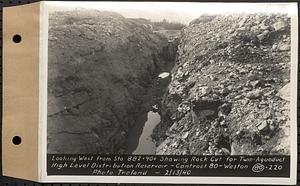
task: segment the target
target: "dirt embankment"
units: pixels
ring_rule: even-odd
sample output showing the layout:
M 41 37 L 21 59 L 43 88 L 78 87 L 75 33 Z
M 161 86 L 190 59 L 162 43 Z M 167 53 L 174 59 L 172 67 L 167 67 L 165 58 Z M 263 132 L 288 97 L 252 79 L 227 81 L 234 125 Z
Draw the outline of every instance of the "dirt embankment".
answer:
M 289 154 L 289 106 L 290 42 L 290 19 L 284 15 L 266 15 L 262 14 L 248 15 L 211 16 L 205 16 L 193 21 L 184 31 L 178 49 L 178 57 L 172 73 L 172 77 L 168 92 L 163 99 L 161 112 L 163 120 L 157 127 L 153 135 L 159 145 L 156 154 L 179 154 L 212 155 L 230 154 L 235 155 L 274 154 Z
M 169 44 L 167 38 L 152 31 L 148 26 L 130 19 L 125 18 L 115 13 L 86 10 L 78 10 L 74 11 L 57 12 L 50 15 L 49 26 L 48 103 L 48 153 L 124 153 L 128 131 L 135 122 L 135 114 L 139 112 L 140 99 L 145 92 L 153 77 L 168 64 L 168 56 L 164 53 L 168 48 Z

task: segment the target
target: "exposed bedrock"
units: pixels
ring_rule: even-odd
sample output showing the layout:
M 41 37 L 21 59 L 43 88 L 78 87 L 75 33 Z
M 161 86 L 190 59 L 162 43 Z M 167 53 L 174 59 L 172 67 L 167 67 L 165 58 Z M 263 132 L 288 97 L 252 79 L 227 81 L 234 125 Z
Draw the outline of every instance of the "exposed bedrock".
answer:
M 134 115 L 138 113 L 142 96 L 146 91 L 154 76 L 165 68 L 172 66 L 172 53 L 174 47 L 172 43 L 168 43 L 168 39 L 159 33 L 155 33 L 146 25 L 111 12 L 103 12 L 87 10 L 75 10 L 77 11 L 58 12 L 49 16 L 49 49 L 48 84 L 48 153 L 124 153 L 128 131 L 136 121 Z
M 285 15 L 243 14 L 241 15 L 205 16 L 193 21 L 188 27 L 183 30 L 182 37 L 178 49 L 178 55 L 175 66 L 172 71 L 172 78 L 168 88 L 168 92 L 164 97 L 161 110 L 162 122 L 157 126 L 153 135 L 157 142 L 158 146 L 156 154 L 230 155 L 289 154 L 289 138 L 290 122 L 289 114 L 290 50 L 290 19 Z

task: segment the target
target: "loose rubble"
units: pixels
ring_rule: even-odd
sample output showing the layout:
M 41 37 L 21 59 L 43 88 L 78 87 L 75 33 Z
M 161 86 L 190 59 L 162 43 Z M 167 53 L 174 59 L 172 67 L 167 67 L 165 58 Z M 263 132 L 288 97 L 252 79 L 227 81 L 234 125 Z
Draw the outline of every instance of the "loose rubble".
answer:
M 236 15 L 218 15 L 202 17 L 191 22 L 189 26 L 183 30 L 182 37 L 177 50 L 178 54 L 175 66 L 172 72 L 172 79 L 162 103 L 162 115 L 163 121 L 156 127 L 153 137 L 156 141 L 158 146 L 156 154 L 169 154 L 218 155 L 250 155 L 273 154 L 289 154 L 289 138 L 290 120 L 289 116 L 290 88 L 290 19 L 287 15 L 259 14 L 240 14 Z

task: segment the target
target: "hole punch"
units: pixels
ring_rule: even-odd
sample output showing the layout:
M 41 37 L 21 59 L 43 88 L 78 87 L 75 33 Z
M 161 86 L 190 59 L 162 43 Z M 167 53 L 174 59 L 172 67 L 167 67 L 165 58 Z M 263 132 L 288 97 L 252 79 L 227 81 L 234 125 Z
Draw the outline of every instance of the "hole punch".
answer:
M 13 144 L 16 145 L 20 145 L 22 141 L 21 137 L 17 136 L 14 136 L 12 140 Z
M 14 43 L 20 43 L 22 39 L 23 38 L 19 35 L 17 34 L 13 36 L 13 39 L 12 39 Z

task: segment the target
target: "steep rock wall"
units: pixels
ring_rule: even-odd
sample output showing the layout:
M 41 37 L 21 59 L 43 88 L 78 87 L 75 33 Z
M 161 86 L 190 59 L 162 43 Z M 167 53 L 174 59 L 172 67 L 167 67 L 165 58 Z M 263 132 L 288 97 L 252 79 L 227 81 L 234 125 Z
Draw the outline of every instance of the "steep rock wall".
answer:
M 49 17 L 49 48 L 48 81 L 48 153 L 124 153 L 128 131 L 135 121 L 134 116 L 139 110 L 140 100 L 153 76 L 168 63 L 161 52 L 168 47 L 168 41 L 164 36 L 154 33 L 144 25 L 133 20 L 125 18 L 115 13 L 89 10 L 74 10 L 76 11 L 54 12 Z
M 285 15 L 255 14 L 242 14 L 238 15 L 219 15 L 203 16 L 192 22 L 188 27 L 184 29 L 178 49 L 178 57 L 172 73 L 172 77 L 168 92 L 164 98 L 161 109 L 163 121 L 156 127 L 154 137 L 158 143 L 157 154 L 176 154 L 217 155 L 225 154 L 238 155 L 271 154 L 289 154 L 289 101 L 288 90 L 290 79 L 290 19 Z

